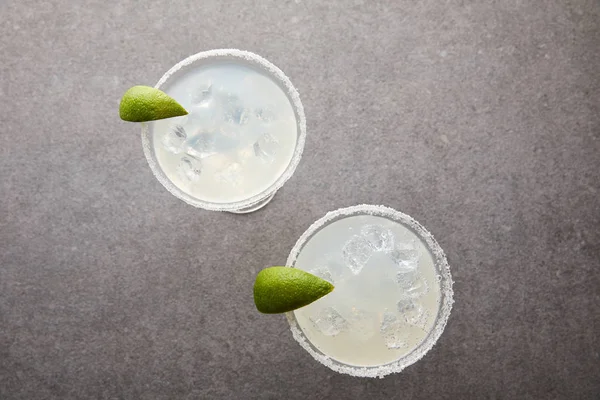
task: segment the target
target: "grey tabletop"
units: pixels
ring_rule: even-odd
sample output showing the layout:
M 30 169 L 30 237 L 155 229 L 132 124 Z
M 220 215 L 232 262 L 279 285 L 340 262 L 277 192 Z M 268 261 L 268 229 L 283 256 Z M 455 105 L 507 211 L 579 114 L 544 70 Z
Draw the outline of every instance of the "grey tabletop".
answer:
M 137 1 L 1 0 L 0 5 L 0 399 L 384 399 L 599 399 L 600 393 L 600 5 L 596 0 L 500 1 L 309 1 Z M 253 278 L 262 267 L 284 263 L 291 248 L 308 226 L 330 210 L 360 203 L 385 204 L 413 216 L 433 233 L 448 256 L 455 283 L 455 306 L 445 331 L 431 353 L 401 373 L 381 379 L 359 379 L 338 374 L 315 362 L 293 339 L 284 317 L 259 315 L 252 302 Z M 280 67 L 297 87 L 306 111 L 308 132 L 304 155 L 294 176 L 264 210 L 244 216 L 198 210 L 170 195 L 153 176 L 143 155 L 138 126 L 118 119 L 118 101 L 127 88 L 136 84 L 154 85 L 166 70 L 188 55 L 211 48 L 238 48 L 256 52 Z

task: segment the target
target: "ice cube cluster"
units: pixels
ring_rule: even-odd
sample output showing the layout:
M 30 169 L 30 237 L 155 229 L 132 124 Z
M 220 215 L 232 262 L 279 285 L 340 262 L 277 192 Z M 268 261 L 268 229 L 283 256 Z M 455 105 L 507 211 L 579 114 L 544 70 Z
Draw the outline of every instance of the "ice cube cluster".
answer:
M 196 182 L 204 169 L 204 164 L 216 155 L 225 154 L 231 161 L 216 172 L 217 181 L 235 186 L 242 178 L 242 172 L 246 164 L 254 159 L 262 163 L 269 164 L 273 163 L 280 144 L 269 128 L 276 120 L 276 114 L 270 107 L 260 106 L 254 108 L 248 107 L 238 96 L 219 87 L 215 87 L 212 82 L 202 82 L 189 92 L 189 101 L 191 105 L 188 110 L 188 115 L 179 119 L 163 134 L 161 142 L 162 146 L 167 152 L 180 156 L 179 167 L 179 175 L 185 182 Z
M 383 315 L 380 327 L 380 333 L 386 346 L 390 349 L 399 349 L 408 347 L 408 329 L 406 329 L 406 324 L 393 313 L 389 312 L 385 312 Z
M 366 225 L 361 228 L 359 233 L 352 236 L 344 243 L 341 252 L 341 257 L 350 278 L 359 281 L 374 276 L 378 279 L 390 279 L 393 283 L 391 296 L 397 301 L 394 309 L 387 309 L 377 312 L 357 308 L 361 302 L 340 301 L 336 308 L 329 306 L 322 308 L 317 307 L 311 319 L 316 329 L 326 336 L 334 336 L 345 332 L 359 341 L 369 340 L 378 332 L 388 349 L 399 349 L 407 347 L 407 336 L 414 327 L 425 329 L 429 318 L 428 314 L 420 300 L 429 292 L 429 285 L 419 268 L 419 253 L 417 243 L 413 240 L 399 240 L 391 230 L 380 225 Z M 325 262 L 309 272 L 334 283 L 334 273 Z M 375 275 L 371 272 L 365 276 L 365 269 L 374 256 L 379 258 L 367 268 L 373 268 L 380 265 L 382 270 Z M 384 296 L 388 296 L 387 291 Z

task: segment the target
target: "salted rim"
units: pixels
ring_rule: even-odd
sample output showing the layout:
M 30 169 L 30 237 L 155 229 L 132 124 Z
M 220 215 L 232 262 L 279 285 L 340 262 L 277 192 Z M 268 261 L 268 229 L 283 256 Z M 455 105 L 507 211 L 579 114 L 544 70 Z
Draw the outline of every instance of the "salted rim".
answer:
M 382 378 L 388 374 L 400 372 L 422 358 L 435 344 L 445 328 L 453 303 L 452 279 L 448 263 L 445 254 L 433 236 L 419 223 L 410 216 L 385 206 L 361 204 L 329 212 L 323 217 L 312 224 L 298 240 L 288 256 L 287 266 L 293 268 L 300 252 L 309 239 L 324 226 L 349 216 L 362 215 L 370 215 L 384 217 L 401 223 L 411 228 L 420 238 L 424 240 L 433 255 L 436 269 L 441 277 L 440 284 L 441 301 L 439 311 L 434 326 L 426 337 L 412 352 L 393 362 L 379 366 L 361 367 L 344 364 L 326 355 L 310 343 L 297 322 L 293 311 L 286 314 L 294 339 L 309 353 L 318 361 L 334 371 L 358 377 L 377 377 Z
M 216 203 L 200 200 L 186 193 L 177 187 L 166 175 L 160 166 L 153 150 L 152 141 L 148 124 L 143 123 L 141 135 L 144 154 L 154 175 L 163 186 L 172 194 L 190 205 L 208 210 L 219 211 L 233 211 L 251 207 L 275 193 L 293 174 L 301 158 L 304 147 L 306 134 L 306 121 L 303 107 L 298 92 L 289 79 L 279 68 L 260 56 L 251 52 L 234 49 L 215 49 L 197 53 L 181 61 L 175 65 L 164 74 L 155 86 L 159 90 L 176 72 L 197 62 L 216 57 L 236 58 L 258 67 L 276 81 L 284 91 L 290 101 L 296 117 L 298 131 L 298 135 L 293 155 L 286 169 L 272 185 L 264 191 L 247 199 L 231 203 Z

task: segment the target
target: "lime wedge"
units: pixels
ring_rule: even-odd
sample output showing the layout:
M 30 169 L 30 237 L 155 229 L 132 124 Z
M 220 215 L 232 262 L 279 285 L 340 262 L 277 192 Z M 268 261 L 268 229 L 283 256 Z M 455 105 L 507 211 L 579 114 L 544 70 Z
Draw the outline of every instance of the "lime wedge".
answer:
M 188 113 L 178 102 L 168 95 L 160 90 L 149 86 L 134 86 L 125 92 L 121 100 L 119 110 L 120 118 L 126 121 L 135 122 L 142 122 L 187 115 Z
M 254 300 L 258 311 L 269 314 L 278 313 L 282 313 L 294 310 L 307 305 L 330 293 L 335 288 L 332 284 L 316 276 L 299 269 L 286 267 L 275 266 L 264 269 L 257 275 L 254 286 Z

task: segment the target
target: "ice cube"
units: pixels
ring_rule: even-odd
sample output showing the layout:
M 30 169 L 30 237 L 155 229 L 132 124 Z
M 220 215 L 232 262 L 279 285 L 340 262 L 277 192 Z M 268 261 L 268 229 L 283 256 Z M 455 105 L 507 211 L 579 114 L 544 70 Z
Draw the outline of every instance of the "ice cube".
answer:
M 244 107 L 244 106 L 240 99 L 236 95 L 228 94 L 224 97 L 222 106 L 223 108 L 223 120 L 226 122 L 238 125 L 244 125 L 248 122 L 250 118 L 251 110 Z
M 233 150 L 238 146 L 239 141 L 235 138 L 229 137 L 224 135 L 219 132 L 199 132 L 199 133 L 188 139 L 185 144 L 185 150 L 188 154 L 200 159 L 208 157 L 217 153 L 222 153 Z
M 364 310 L 353 307 L 348 314 L 348 319 L 347 319 L 349 327 L 348 332 L 359 341 L 366 341 L 373 337 L 376 332 L 376 318 L 374 314 Z
M 249 110 L 248 110 L 241 106 L 231 106 L 225 108 L 224 115 L 224 121 L 238 125 L 244 125 L 248 123 L 249 119 Z
M 363 236 L 353 235 L 345 244 L 342 250 L 342 255 L 347 267 L 351 270 L 353 274 L 358 275 L 371 257 L 373 253 L 373 249 L 369 244 L 369 243 Z
M 402 290 L 402 297 L 408 299 L 412 299 L 421 297 L 426 294 L 429 290 L 429 286 L 427 280 L 417 271 L 406 272 L 398 272 L 396 276 L 396 281 Z
M 256 109 L 254 114 L 257 120 L 264 124 L 269 124 L 275 121 L 276 114 L 273 110 L 273 107 L 269 106 L 265 106 L 267 107 L 260 107 Z
M 242 109 L 236 110 L 236 120 L 239 125 L 243 125 L 247 124 L 250 118 L 250 115 L 251 111 L 245 108 L 240 108 Z
M 194 157 L 199 158 L 204 158 L 216 153 L 217 152 L 216 139 L 216 134 L 211 132 L 202 132 L 197 134 L 186 141 L 186 152 Z
M 408 324 L 420 327 L 420 328 L 424 329 L 428 319 L 428 314 L 420 303 L 412 299 L 405 299 L 401 300 L 397 303 L 398 311 L 400 314 Z
M 199 105 L 203 104 L 207 102 L 211 99 L 212 95 L 212 82 L 208 81 L 204 82 L 198 84 L 190 93 L 190 101 L 192 105 Z
M 325 265 L 320 265 L 308 271 L 308 272 L 325 280 L 333 284 L 334 280 L 331 272 L 327 266 Z
M 415 285 L 417 281 L 418 275 L 415 271 L 411 271 L 407 272 L 396 272 L 394 278 L 395 282 L 403 289 L 408 289 Z
M 334 307 L 327 307 L 320 310 L 314 315 L 310 317 L 310 319 L 317 330 L 327 336 L 334 336 L 346 330 L 348 326 L 346 321 Z
M 185 180 L 185 181 L 196 182 L 200 179 L 201 171 L 201 161 L 192 157 L 183 156 L 178 165 L 177 170 L 181 178 Z
M 399 272 L 410 272 L 415 270 L 418 266 L 419 254 L 414 243 L 407 242 L 409 243 L 399 243 L 394 245 L 393 249 L 389 252 L 389 256 L 395 265 Z
M 216 129 L 221 122 L 220 119 L 221 112 L 219 104 L 216 103 L 216 101 L 210 100 L 189 108 L 188 120 L 193 127 L 206 131 L 212 131 Z
M 178 154 L 183 151 L 185 140 L 186 142 L 187 135 L 182 125 L 177 124 L 169 128 L 169 129 L 165 134 L 162 139 L 162 143 L 165 149 L 170 152 L 174 154 Z
M 277 153 L 279 142 L 269 133 L 267 132 L 262 134 L 254 144 L 253 147 L 255 155 L 264 163 L 272 163 Z
M 224 169 L 215 174 L 215 179 L 224 183 L 234 186 L 236 186 L 240 184 L 242 180 L 242 169 L 240 164 L 236 162 L 233 162 Z
M 408 347 L 408 341 L 409 333 L 408 326 L 402 321 L 397 318 L 396 315 L 386 310 L 383 315 L 382 321 L 380 327 L 380 332 L 384 341 L 384 342 L 389 349 L 399 349 Z
M 392 231 L 381 226 L 375 225 L 366 225 L 361 229 L 361 233 L 367 240 L 374 250 L 378 251 L 389 252 L 393 250 L 394 244 L 394 235 Z

